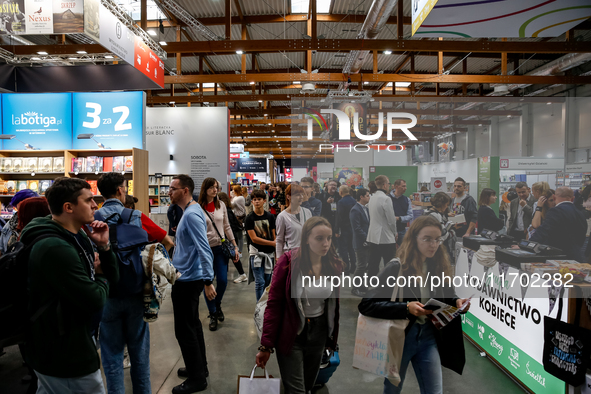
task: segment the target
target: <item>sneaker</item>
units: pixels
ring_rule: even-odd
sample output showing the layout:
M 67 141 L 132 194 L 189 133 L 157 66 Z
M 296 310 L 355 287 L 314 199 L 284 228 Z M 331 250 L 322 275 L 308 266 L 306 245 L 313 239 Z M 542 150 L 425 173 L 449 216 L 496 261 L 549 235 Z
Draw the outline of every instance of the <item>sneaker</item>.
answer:
M 239 277 L 234 280 L 234 283 L 239 283 L 244 282 L 248 280 L 248 278 L 246 274 L 241 274 Z
M 209 329 L 211 331 L 215 331 L 217 330 L 218 322 L 216 315 L 217 314 L 212 314 L 214 315 L 209 315 L 208 318 L 210 318 Z
M 172 389 L 172 394 L 187 394 L 199 392 L 204 391 L 207 387 L 207 381 L 199 382 L 192 379 L 188 379 Z
M 225 319 L 225 317 L 221 308 L 221 306 L 217 306 L 215 314 L 219 322 L 223 322 Z

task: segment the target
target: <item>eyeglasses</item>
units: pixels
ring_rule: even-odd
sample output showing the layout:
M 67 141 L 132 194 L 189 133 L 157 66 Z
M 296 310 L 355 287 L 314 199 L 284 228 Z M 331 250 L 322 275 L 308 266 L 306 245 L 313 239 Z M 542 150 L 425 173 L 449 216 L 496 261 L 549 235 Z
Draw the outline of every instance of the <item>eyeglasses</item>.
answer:
M 169 187 L 169 193 L 172 193 L 177 190 L 181 190 L 185 188 L 183 188 Z
M 313 187 L 311 186 L 306 186 L 302 185 L 302 188 L 306 189 L 310 189 Z
M 420 241 L 424 243 L 428 243 L 432 245 L 440 245 L 442 244 L 444 240 L 443 237 L 435 238 L 437 239 L 430 238 L 426 237 L 428 238 L 421 238 L 423 239 L 416 238 Z

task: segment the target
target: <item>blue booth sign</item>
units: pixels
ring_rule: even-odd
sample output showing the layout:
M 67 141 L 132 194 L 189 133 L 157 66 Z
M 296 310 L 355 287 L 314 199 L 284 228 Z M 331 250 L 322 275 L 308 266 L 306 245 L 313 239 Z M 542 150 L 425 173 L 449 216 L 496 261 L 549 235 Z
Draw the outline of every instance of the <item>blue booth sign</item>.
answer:
M 97 149 L 97 143 L 99 148 L 116 149 L 145 148 L 144 130 L 145 118 L 145 94 L 141 92 L 107 92 L 103 93 L 73 93 L 73 149 Z M 79 139 L 78 135 L 85 135 L 86 139 Z
M 48 94 L 3 94 L 2 106 L 3 122 L 2 134 L 15 136 L 11 139 L 3 139 L 2 149 L 13 150 L 35 149 L 48 150 L 56 150 L 69 149 L 72 144 L 72 97 L 70 93 L 50 93 Z

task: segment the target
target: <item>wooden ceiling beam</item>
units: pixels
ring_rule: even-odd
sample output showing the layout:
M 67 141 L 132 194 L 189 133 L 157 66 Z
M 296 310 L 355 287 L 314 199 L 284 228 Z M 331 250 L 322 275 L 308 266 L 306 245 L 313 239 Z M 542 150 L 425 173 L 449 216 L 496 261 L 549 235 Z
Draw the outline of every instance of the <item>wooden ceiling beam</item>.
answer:
M 213 41 L 200 41 L 176 43 L 172 42 L 167 43 L 166 50 L 172 53 L 190 52 L 199 53 L 235 53 L 238 49 L 247 52 L 276 51 L 299 52 L 308 50 L 327 51 L 327 52 L 349 50 L 375 50 L 382 51 L 387 50 L 459 52 L 464 53 L 472 52 L 495 53 L 587 53 L 591 52 L 591 41 L 533 42 L 504 41 L 419 40 L 368 40 L 346 39 L 323 39 L 319 40 L 305 39 L 279 39 L 277 40 L 251 40 L 247 42 L 239 40 Z
M 243 22 L 249 24 L 261 24 L 272 23 L 295 22 L 305 22 L 308 18 L 308 14 L 294 14 L 282 16 L 274 14 L 275 15 L 263 15 L 243 16 L 243 20 L 238 16 L 232 16 L 231 24 L 239 24 Z M 356 23 L 363 24 L 366 15 L 328 14 L 318 14 L 317 17 L 318 22 L 347 23 Z M 212 17 L 208 18 L 198 18 L 199 22 L 206 26 L 219 25 L 224 25 L 226 21 L 225 17 Z M 147 28 L 155 28 L 159 27 L 158 21 L 148 21 Z M 398 20 L 397 16 L 391 16 L 386 23 L 389 24 L 397 24 Z M 412 17 L 403 17 L 403 25 L 411 25 L 412 21 Z M 178 23 L 163 21 L 164 27 L 175 27 Z M 180 26 L 186 26 L 186 24 L 179 22 Z
M 384 82 L 449 83 L 510 84 L 591 84 L 591 76 L 543 76 L 521 75 L 490 75 L 470 74 L 466 75 L 456 74 L 443 75 L 433 74 L 351 74 L 351 83 L 366 81 L 375 83 Z M 194 75 L 165 76 L 165 84 L 180 83 L 234 83 L 257 82 L 287 82 L 300 81 L 303 77 L 301 73 L 257 73 L 253 74 Z M 320 82 L 324 81 L 339 82 L 343 80 L 343 73 L 317 73 L 315 74 L 306 74 L 305 78 L 310 82 Z

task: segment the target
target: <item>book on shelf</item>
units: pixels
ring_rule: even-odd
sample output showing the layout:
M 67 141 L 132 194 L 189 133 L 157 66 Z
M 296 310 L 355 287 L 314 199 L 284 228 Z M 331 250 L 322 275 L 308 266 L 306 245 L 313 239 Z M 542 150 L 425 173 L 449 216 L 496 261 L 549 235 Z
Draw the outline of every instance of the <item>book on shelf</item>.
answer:
M 124 167 L 126 172 L 132 172 L 133 170 L 133 156 L 125 156 L 124 159 Z
M 13 172 L 13 159 L 11 158 L 2 158 L 0 161 L 0 171 L 3 172 Z
M 38 167 L 38 172 L 52 172 L 53 168 L 53 161 L 51 157 L 41 157 L 43 158 L 39 158 Z
M 72 158 L 71 172 L 80 173 L 78 172 L 83 172 L 86 168 L 86 161 L 84 157 L 79 157 L 77 158 Z
M 38 158 L 36 157 L 29 157 L 31 158 L 26 158 L 25 161 L 26 164 L 25 169 L 26 172 L 36 172 L 38 167 Z
M 46 190 L 53 184 L 53 180 L 43 180 L 39 181 L 39 193 L 41 194 L 45 194 Z
M 117 156 L 113 157 L 112 171 L 115 172 L 120 172 L 124 171 L 124 157 L 122 156 Z
M 28 181 L 24 180 L 19 180 L 21 181 L 17 181 L 17 192 L 23 190 L 28 189 Z
M 113 157 L 104 157 L 103 160 L 103 171 L 106 172 L 113 172 Z
M 97 180 L 87 180 L 91 187 L 91 191 L 94 196 L 96 196 L 99 194 L 98 191 Z
M 35 192 L 38 192 L 39 190 L 39 181 L 35 180 L 31 180 L 27 181 L 27 188 Z
M 88 156 L 86 159 L 86 172 L 103 172 L 103 157 L 97 156 Z
M 134 190 L 133 184 L 133 180 L 128 180 L 127 183 L 127 194 L 131 196 L 133 196 Z
M 24 163 L 23 158 L 13 158 L 13 172 L 22 172 L 24 167 Z
M 16 192 L 16 188 L 17 186 L 15 181 L 8 180 L 6 183 L 5 188 L 6 186 L 6 193 L 9 194 L 15 194 Z
M 64 172 L 65 169 L 64 164 L 64 157 L 54 157 L 53 160 L 53 172 Z

